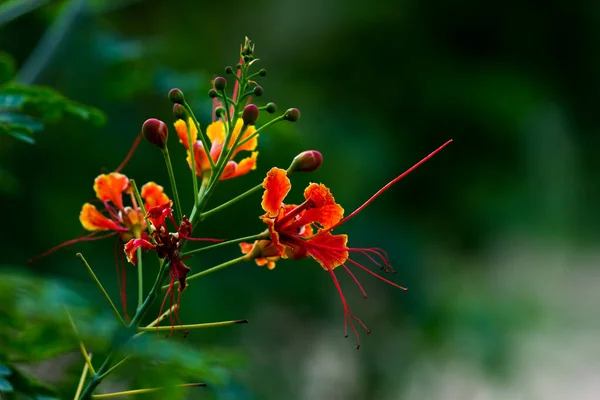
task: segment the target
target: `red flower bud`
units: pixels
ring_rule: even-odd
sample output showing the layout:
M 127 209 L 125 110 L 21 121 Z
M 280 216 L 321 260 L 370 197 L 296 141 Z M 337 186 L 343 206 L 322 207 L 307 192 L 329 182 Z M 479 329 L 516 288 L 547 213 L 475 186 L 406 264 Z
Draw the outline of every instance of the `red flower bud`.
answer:
M 162 149 L 166 148 L 167 141 L 168 137 L 168 129 L 165 123 L 157 119 L 152 118 L 145 121 L 142 127 L 142 134 L 145 139 L 156 146 Z
M 297 122 L 300 117 L 300 111 L 296 108 L 290 108 L 292 109 L 288 109 L 284 115 L 284 119 L 289 121 L 292 122 Z
M 177 119 L 181 119 L 185 121 L 187 121 L 188 117 L 187 112 L 184 106 L 180 104 L 174 104 L 173 107 L 173 116 Z
M 257 106 L 253 104 L 248 104 L 244 109 L 242 115 L 242 119 L 245 125 L 255 125 L 256 122 L 259 116 L 259 111 Z
M 289 173 L 296 172 L 312 172 L 318 169 L 322 165 L 323 161 L 322 155 L 319 151 L 313 150 L 309 150 L 301 153 L 296 156 L 293 160 L 288 170 Z

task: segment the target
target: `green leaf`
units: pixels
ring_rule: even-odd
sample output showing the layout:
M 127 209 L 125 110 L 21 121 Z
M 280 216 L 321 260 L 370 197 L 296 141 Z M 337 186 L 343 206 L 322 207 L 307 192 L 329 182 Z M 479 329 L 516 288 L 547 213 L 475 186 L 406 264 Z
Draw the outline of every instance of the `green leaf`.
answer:
M 0 391 L 5 393 L 12 392 L 14 389 L 12 385 L 9 381 L 5 379 L 0 377 Z
M 16 72 L 16 64 L 13 57 L 9 54 L 5 52 L 0 52 L 0 84 L 10 81 L 14 76 Z
M 7 376 L 11 375 L 12 372 L 10 368 L 4 365 L 0 364 L 0 377 Z

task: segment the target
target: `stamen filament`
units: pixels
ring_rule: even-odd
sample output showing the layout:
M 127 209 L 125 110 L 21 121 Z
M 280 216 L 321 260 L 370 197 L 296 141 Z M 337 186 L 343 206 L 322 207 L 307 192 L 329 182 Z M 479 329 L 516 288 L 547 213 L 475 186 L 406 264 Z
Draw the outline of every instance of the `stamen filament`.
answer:
M 168 150 L 168 147 L 164 146 L 166 147 L 161 151 L 164 157 L 168 172 L 169 177 L 173 192 L 178 219 L 181 221 L 182 219 L 182 214 L 181 203 L 180 203 L 174 174 Z
M 393 185 L 413 171 L 431 158 L 454 140 L 451 139 L 435 150 L 403 173 L 395 178 L 378 191 L 362 205 L 350 214 L 331 227 L 321 232 L 325 232 L 330 231 L 343 224 L 356 215 L 366 207 L 374 200 Z
M 122 162 L 113 172 L 120 172 L 126 165 L 129 162 L 137 148 L 142 138 L 142 134 L 140 132 L 136 138 L 130 150 L 123 161 Z
M 209 323 L 203 323 L 186 325 L 166 326 L 150 327 L 138 328 L 138 332 L 162 331 L 170 330 L 183 330 L 196 329 L 217 327 L 233 325 L 238 324 L 248 323 L 249 320 L 243 319 L 241 320 L 237 320 L 225 321 Z
M 84 257 L 81 252 L 76 254 L 76 255 L 80 260 L 87 270 L 92 278 L 99 288 L 111 308 L 121 324 L 126 327 L 127 325 L 121 316 L 118 310 L 115 306 L 110 297 L 99 280 L 95 274 L 93 270 Z
M 141 247 L 138 247 L 137 252 L 138 264 L 137 262 L 138 282 L 138 309 L 140 308 L 143 302 L 143 267 L 142 256 L 143 256 Z

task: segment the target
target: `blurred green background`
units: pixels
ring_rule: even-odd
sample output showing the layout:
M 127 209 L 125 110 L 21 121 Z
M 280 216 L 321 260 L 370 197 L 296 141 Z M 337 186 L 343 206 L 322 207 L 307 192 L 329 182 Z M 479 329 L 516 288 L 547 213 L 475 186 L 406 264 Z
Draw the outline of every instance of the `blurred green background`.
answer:
M 256 53 L 269 75 L 260 81 L 265 90 L 264 102 L 275 101 L 281 110 L 297 106 L 303 113 L 298 124 L 278 124 L 261 136 L 257 171 L 221 184 L 210 204 L 214 206 L 257 184 L 272 166 L 286 167 L 296 154 L 310 148 L 323 152 L 324 166 L 314 174 L 294 176 L 290 199 L 300 199 L 307 181 L 325 182 L 348 213 L 389 181 L 451 137 L 455 142 L 390 190 L 340 230 L 348 233 L 352 247 L 384 247 L 398 273 L 393 280 L 410 289 L 405 293 L 358 271 L 357 275 L 370 297 L 365 301 L 349 276 L 337 273 L 352 309 L 372 330 L 356 352 L 353 338 L 343 339 L 342 306 L 330 278 L 314 261 L 281 261 L 273 272 L 245 263 L 193 282 L 182 297 L 181 321 L 191 323 L 247 318 L 250 324 L 193 332 L 184 339 L 176 334 L 167 341 L 206 354 L 219 349 L 242 359 L 224 367 L 218 384 L 186 392 L 190 399 L 594 399 L 599 397 L 600 329 L 596 315 L 599 302 L 598 241 L 600 187 L 596 184 L 600 122 L 597 111 L 600 93 L 600 3 L 592 1 L 503 2 L 455 1 L 268 1 L 238 2 L 73 0 L 32 2 L 39 7 L 0 25 L 0 49 L 14 56 L 19 80 L 52 87 L 70 99 L 104 110 L 108 121 L 102 128 L 67 118 L 36 134 L 34 146 L 4 135 L 0 137 L 3 226 L 1 244 L 6 276 L 16 272 L 62 284 L 96 306 L 79 320 L 97 318 L 104 301 L 73 253 L 82 250 L 111 294 L 117 299 L 112 240 L 79 244 L 27 266 L 27 259 L 81 232 L 78 216 L 82 203 L 93 197 L 93 179 L 102 171 L 115 169 L 127 153 L 145 118 L 156 117 L 172 126 L 171 105 L 165 95 L 172 86 L 181 88 L 204 124 L 210 121 L 209 80 L 237 61 L 239 45 L 246 35 L 256 43 Z M 207 220 L 196 235 L 233 238 L 261 231 L 259 194 Z M 75 349 L 68 355 L 28 368 L 71 398 L 82 363 Z M 138 182 L 153 180 L 169 188 L 160 151 L 144 141 L 124 172 Z M 136 362 L 110 382 L 119 389 L 154 386 L 173 377 L 167 367 L 145 375 Z M 171 152 L 185 210 L 191 209 L 191 185 L 182 147 L 171 137 Z M 236 245 L 195 256 L 187 264 L 196 272 L 239 255 Z M 135 307 L 135 271 L 129 267 L 130 313 Z M 49 331 L 44 337 L 50 347 L 61 331 Z M 148 262 L 147 287 L 152 283 L 155 265 Z M 13 287 L 17 295 L 28 297 L 27 285 Z M 18 301 L 0 311 L 10 318 Z M 162 338 L 149 344 L 161 347 Z

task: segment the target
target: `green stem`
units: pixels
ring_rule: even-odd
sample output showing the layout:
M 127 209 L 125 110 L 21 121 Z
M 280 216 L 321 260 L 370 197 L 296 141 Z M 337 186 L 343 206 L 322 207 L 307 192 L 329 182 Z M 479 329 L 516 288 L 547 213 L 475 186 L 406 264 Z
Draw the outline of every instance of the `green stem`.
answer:
M 95 374 L 95 371 L 91 362 L 91 358 L 83 342 L 80 337 L 79 333 L 71 315 L 65 305 L 65 307 L 64 308 L 71 326 L 76 335 L 79 342 L 80 348 L 81 351 L 83 355 L 89 369 L 92 374 Z
M 147 210 L 145 209 L 144 202 L 141 196 L 140 192 L 137 187 L 137 185 L 134 179 L 130 179 L 129 182 L 131 186 L 133 193 L 139 208 L 142 210 L 144 217 L 147 213 Z
M 191 131 L 189 124 L 189 118 L 188 121 L 185 121 L 187 130 L 188 138 L 188 144 L 190 151 L 191 162 L 192 172 L 193 185 L 194 199 L 194 205 L 198 204 L 198 179 L 196 172 L 195 153 L 193 145 L 194 145 L 192 140 Z M 210 153 L 207 153 L 207 155 L 210 159 Z M 198 131 L 201 127 L 197 125 Z
M 173 192 L 175 204 L 177 210 L 177 214 L 180 222 L 182 219 L 182 215 L 181 202 L 180 204 L 174 173 L 172 168 L 172 164 L 170 158 L 169 152 L 166 146 L 162 151 L 164 157 L 168 172 L 169 177 Z
M 163 262 L 161 266 L 158 274 L 153 286 L 150 291 L 145 300 L 136 312 L 129 325 L 129 327 L 135 327 L 143 317 L 155 299 L 159 290 L 160 290 L 162 283 L 165 279 L 166 275 L 170 268 L 170 264 L 167 262 Z
M 204 251 L 209 250 L 227 245 L 234 244 L 242 242 L 251 242 L 251 241 L 267 239 L 269 238 L 268 231 L 264 233 L 258 234 L 239 238 L 230 240 L 229 241 L 223 242 L 208 246 L 182 253 L 182 256 L 186 256 L 190 255 Z
M 92 278 L 99 288 L 105 298 L 109 304 L 114 313 L 117 317 L 120 322 L 123 326 L 127 326 L 127 325 L 121 316 L 119 312 L 112 301 L 110 297 L 104 288 L 95 274 L 93 270 L 84 257 L 81 253 L 77 253 L 76 255 L 82 263 L 86 268 Z
M 150 327 L 138 328 L 138 331 L 142 332 L 161 331 L 184 330 L 219 327 L 232 325 L 239 324 L 248 323 L 248 320 L 244 319 L 242 320 L 236 320 L 206 323 L 183 325 L 168 326 Z
M 221 210 L 237 202 L 254 193 L 258 191 L 263 188 L 262 183 L 245 192 L 219 206 L 200 214 L 199 218 L 200 222 L 212 214 Z
M 266 123 L 259 128 L 251 135 L 250 135 L 239 143 L 238 146 L 241 146 L 258 135 L 262 130 L 273 124 L 281 121 L 285 119 L 284 115 L 282 115 L 277 117 Z
M 196 126 L 200 135 L 201 140 L 208 159 L 211 166 L 211 170 L 215 168 L 215 164 L 210 155 L 210 153 L 212 146 L 210 139 L 207 135 L 201 128 L 200 124 L 197 119 L 190 106 L 185 102 L 184 106 L 189 115 L 192 119 Z
M 138 309 L 140 308 L 143 302 L 143 267 L 142 256 L 143 256 L 141 247 L 140 246 L 137 250 L 137 255 L 138 261 L 137 265 L 138 279 Z
M 186 282 L 200 277 L 217 271 L 236 264 L 247 260 L 247 256 L 246 255 L 239 257 L 218 265 L 211 268 L 189 276 L 186 278 Z M 170 285 L 165 285 L 161 288 L 164 290 L 168 289 Z M 178 286 L 178 281 L 176 281 L 174 286 Z
M 89 400 L 93 397 L 93 392 L 96 388 L 101 382 L 104 378 L 104 374 L 109 367 L 112 359 L 112 353 L 109 353 L 104 362 L 98 371 L 94 374 L 83 392 L 79 398 L 79 400 Z

